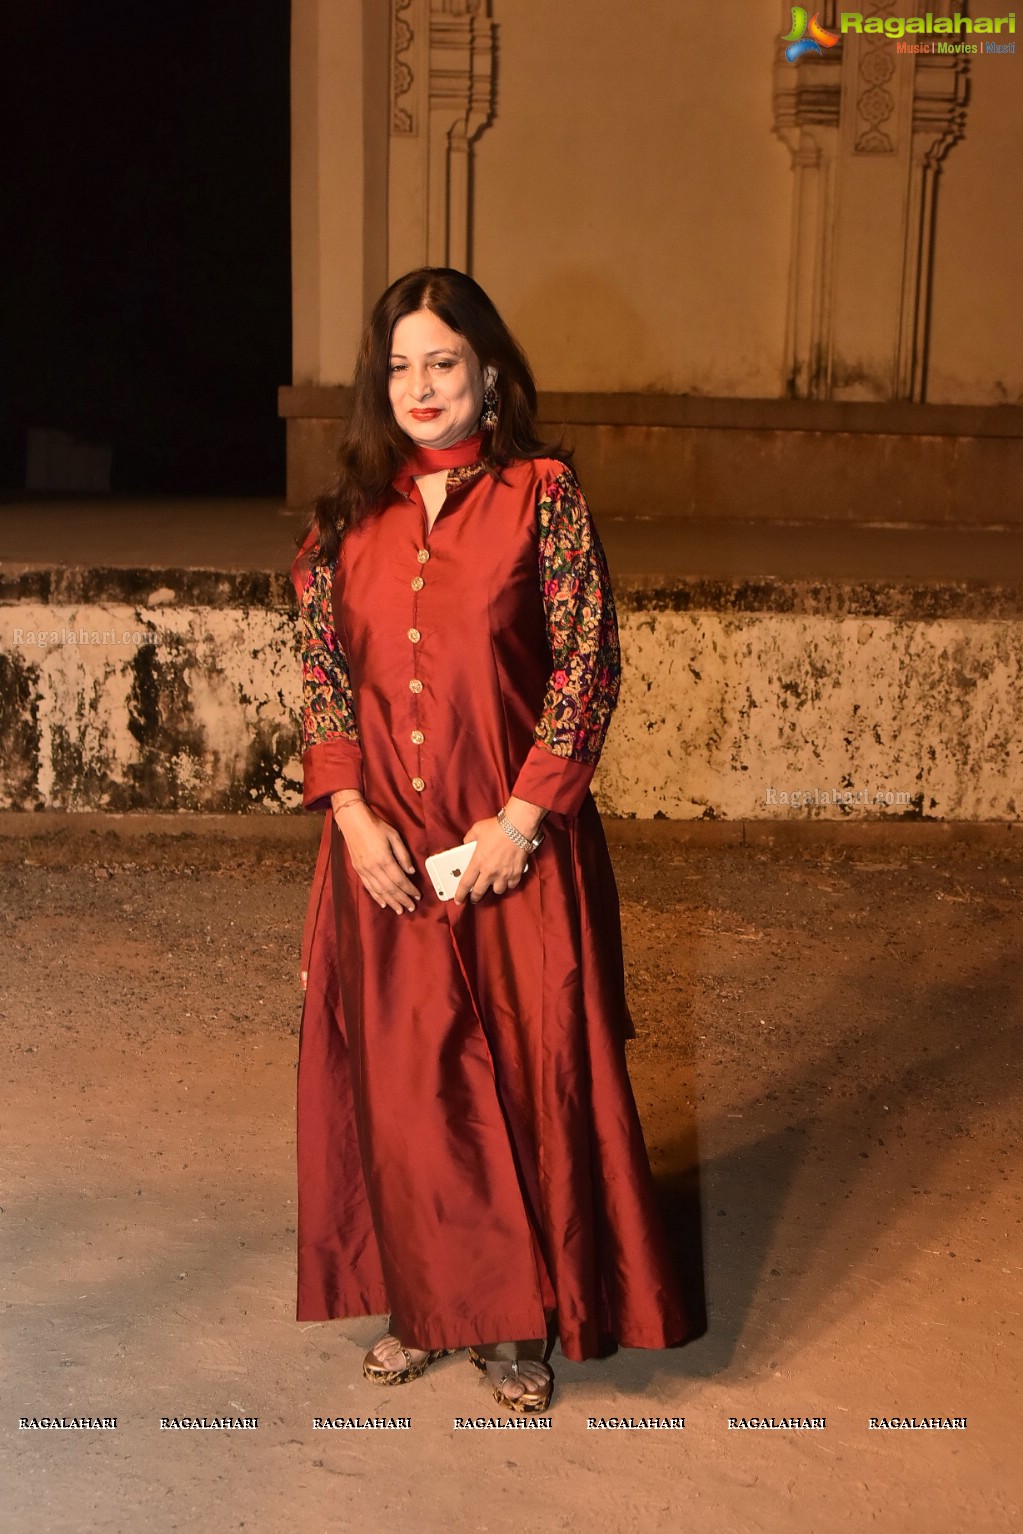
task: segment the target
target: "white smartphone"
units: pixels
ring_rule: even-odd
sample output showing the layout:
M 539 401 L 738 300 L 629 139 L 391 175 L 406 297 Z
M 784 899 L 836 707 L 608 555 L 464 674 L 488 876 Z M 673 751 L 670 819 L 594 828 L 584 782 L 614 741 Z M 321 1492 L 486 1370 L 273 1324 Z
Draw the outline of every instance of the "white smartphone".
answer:
M 445 901 L 452 899 L 462 874 L 468 866 L 477 844 L 475 840 L 468 842 L 427 857 L 425 867 L 439 899 Z
M 467 842 L 428 857 L 425 862 L 426 869 L 439 899 L 446 901 L 453 898 L 461 877 L 470 861 L 477 844 L 475 840 Z M 523 872 L 528 871 L 529 866 L 528 862 L 524 865 Z
M 428 857 L 424 863 L 429 877 L 440 900 L 447 901 L 453 898 L 462 875 L 467 868 L 477 844 L 475 839 Z M 523 872 L 528 871 L 528 861 L 524 867 Z

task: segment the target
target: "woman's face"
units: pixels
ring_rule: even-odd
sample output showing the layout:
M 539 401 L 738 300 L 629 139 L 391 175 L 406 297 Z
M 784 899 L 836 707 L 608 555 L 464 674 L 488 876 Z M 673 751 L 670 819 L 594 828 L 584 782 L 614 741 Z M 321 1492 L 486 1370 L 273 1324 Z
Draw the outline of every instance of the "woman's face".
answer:
M 473 433 L 479 420 L 485 386 L 496 376 L 492 367 L 484 371 L 468 342 L 428 309 L 421 309 L 398 320 L 393 330 L 389 368 L 389 397 L 397 424 L 419 446 L 438 448 L 451 446 Z

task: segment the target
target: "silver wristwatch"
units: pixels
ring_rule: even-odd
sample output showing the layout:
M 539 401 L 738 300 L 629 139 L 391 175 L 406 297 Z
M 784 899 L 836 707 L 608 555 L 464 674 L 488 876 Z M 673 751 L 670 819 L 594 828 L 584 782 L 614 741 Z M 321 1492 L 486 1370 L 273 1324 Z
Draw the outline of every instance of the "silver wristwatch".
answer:
M 531 840 L 516 828 L 507 818 L 504 807 L 500 807 L 497 812 L 497 818 L 505 834 L 519 847 L 523 850 L 529 852 L 535 851 L 544 838 L 542 831 L 535 839 Z

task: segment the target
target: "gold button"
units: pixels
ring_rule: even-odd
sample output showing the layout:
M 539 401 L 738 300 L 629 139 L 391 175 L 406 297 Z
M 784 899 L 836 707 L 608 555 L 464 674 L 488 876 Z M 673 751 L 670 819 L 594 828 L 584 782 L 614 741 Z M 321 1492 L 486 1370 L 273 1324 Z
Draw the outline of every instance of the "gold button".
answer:
M 422 778 L 417 776 L 412 779 L 412 786 L 415 791 L 422 792 L 425 788 L 425 783 Z
M 430 551 L 425 548 L 420 548 L 417 553 L 417 558 L 420 564 L 426 564 L 430 558 Z
M 417 628 L 411 627 L 407 632 L 408 638 L 413 644 L 417 644 L 421 638 L 421 633 Z
M 410 690 L 417 695 L 423 691 L 423 684 L 421 680 L 415 678 L 410 680 L 409 685 Z
M 411 580 L 411 588 L 417 592 L 423 589 L 424 585 L 424 580 L 421 576 L 417 576 Z
M 413 744 L 420 745 L 425 741 L 425 734 L 420 729 L 414 729 L 411 733 L 411 740 Z

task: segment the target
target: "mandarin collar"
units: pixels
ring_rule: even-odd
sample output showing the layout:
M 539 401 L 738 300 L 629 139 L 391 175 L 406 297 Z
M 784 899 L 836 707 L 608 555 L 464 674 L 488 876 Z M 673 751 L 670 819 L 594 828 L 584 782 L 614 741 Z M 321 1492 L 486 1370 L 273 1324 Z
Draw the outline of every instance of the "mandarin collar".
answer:
M 395 489 L 405 496 L 410 495 L 415 478 L 434 472 L 469 468 L 478 464 L 483 443 L 484 432 L 479 431 L 446 448 L 426 448 L 415 445 L 409 458 L 400 466 L 392 482 Z

